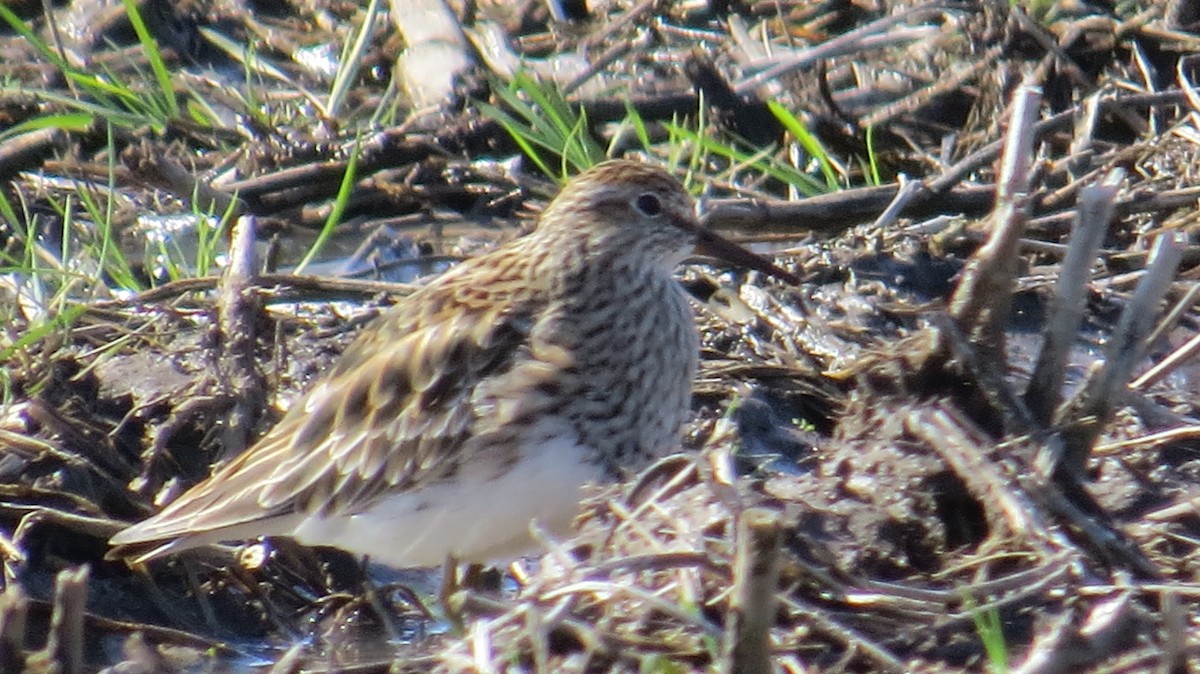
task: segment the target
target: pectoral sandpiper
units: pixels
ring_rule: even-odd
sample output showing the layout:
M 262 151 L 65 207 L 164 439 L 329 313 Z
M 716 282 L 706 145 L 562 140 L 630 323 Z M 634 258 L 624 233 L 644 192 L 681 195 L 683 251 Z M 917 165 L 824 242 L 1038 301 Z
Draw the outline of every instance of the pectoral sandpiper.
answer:
M 564 534 L 577 511 L 583 485 L 607 481 L 675 449 L 687 413 L 698 356 L 698 337 L 689 300 L 671 273 L 693 249 L 794 282 L 791 275 L 766 260 L 699 227 L 691 197 L 669 173 L 641 163 L 616 159 L 596 166 L 571 181 L 541 215 L 533 233 L 455 267 L 398 303 L 363 332 L 322 379 L 292 404 L 281 421 L 254 446 L 179 497 L 158 514 L 115 535 L 110 555 L 143 561 L 196 546 L 263 535 L 289 535 L 305 544 L 338 547 L 396 567 L 435 566 L 449 557 L 480 563 L 506 560 L 531 551 L 531 521 L 552 534 Z

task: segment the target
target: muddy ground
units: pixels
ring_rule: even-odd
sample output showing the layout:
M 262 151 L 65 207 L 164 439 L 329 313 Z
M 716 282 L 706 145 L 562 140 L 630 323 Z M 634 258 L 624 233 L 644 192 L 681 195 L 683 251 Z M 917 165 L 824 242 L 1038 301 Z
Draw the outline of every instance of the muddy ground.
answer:
M 15 3 L 0 30 L 0 149 L 4 399 L 0 412 L 0 670 L 149 672 L 260 671 L 850 672 L 953 671 L 1187 671 L 1197 667 L 1198 459 L 1195 203 L 1197 3 L 608 2 L 432 3 L 418 22 L 415 1 L 371 8 L 355 3 L 141 1 L 141 31 L 124 3 Z M 680 278 L 696 298 L 704 356 L 682 454 L 589 497 L 573 541 L 547 541 L 547 553 L 454 598 L 461 625 L 428 614 L 437 574 L 366 567 L 349 555 L 271 539 L 214 547 L 139 568 L 104 559 L 109 535 L 157 508 L 253 441 L 373 316 L 426 275 L 517 235 L 556 187 L 505 127 L 540 90 L 506 88 L 527 75 L 561 93 L 595 148 L 660 163 L 705 189 L 708 225 L 748 243 L 805 279 L 797 288 L 695 259 Z M 204 227 L 253 215 L 255 254 L 230 261 L 225 236 Z M 320 261 L 296 271 L 332 211 L 349 166 L 353 189 Z M 146 39 L 160 48 L 169 93 L 164 95 Z M 84 74 L 126 84 L 133 96 L 103 89 Z M 208 235 L 220 242 L 211 261 L 196 253 Z M 341 53 L 373 15 L 360 50 Z M 338 62 L 358 64 L 336 86 Z M 451 28 L 427 30 L 439 12 Z

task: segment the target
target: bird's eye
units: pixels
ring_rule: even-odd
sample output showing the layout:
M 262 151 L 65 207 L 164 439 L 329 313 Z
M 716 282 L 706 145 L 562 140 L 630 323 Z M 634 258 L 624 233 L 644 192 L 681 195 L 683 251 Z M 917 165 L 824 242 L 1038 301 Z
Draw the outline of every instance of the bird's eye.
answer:
M 633 204 L 639 212 L 648 217 L 656 217 L 662 214 L 662 203 L 658 196 L 652 193 L 643 193 L 634 200 Z

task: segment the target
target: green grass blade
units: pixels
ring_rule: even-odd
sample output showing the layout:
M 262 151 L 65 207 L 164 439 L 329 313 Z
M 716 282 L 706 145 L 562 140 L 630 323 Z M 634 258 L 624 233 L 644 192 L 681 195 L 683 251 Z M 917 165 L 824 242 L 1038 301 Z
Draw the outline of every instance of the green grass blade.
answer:
M 86 94 L 96 102 L 80 100 L 77 93 L 68 96 L 47 91 L 25 91 L 82 112 L 88 112 L 125 127 L 148 124 L 161 129 L 170 115 L 162 111 L 177 110 L 178 104 L 170 88 L 170 74 L 158 48 L 136 9 L 129 12 L 131 24 L 138 33 L 149 60 L 159 79 L 159 87 L 165 87 L 163 96 L 148 96 L 134 91 L 109 72 L 97 74 L 74 67 L 46 42 L 31 31 L 28 26 L 4 4 L 0 2 L 0 18 L 27 41 L 45 59 L 55 66 L 73 86 L 72 91 Z M 130 8 L 135 0 L 123 0 Z
M 361 68 L 362 62 L 369 48 L 370 37 L 380 11 L 380 0 L 370 0 L 364 20 L 351 46 L 343 50 L 337 73 L 332 84 L 326 108 L 327 114 L 331 117 L 336 117 Z
M 92 115 L 85 113 L 63 113 L 44 115 L 27 120 L 0 133 L 0 142 L 30 132 L 50 128 L 54 128 L 70 132 L 82 132 L 90 128 L 96 118 Z
M 206 223 L 201 231 L 202 237 L 195 266 L 197 276 L 207 276 L 217 268 L 217 248 L 225 239 L 225 233 L 229 231 L 235 216 L 239 196 L 235 193 L 229 201 L 225 210 L 222 214 L 215 227 L 208 227 Z M 194 198 L 192 203 L 198 203 L 200 199 Z
M 5 2 L 0 2 L 0 17 L 18 34 L 23 37 L 44 57 L 65 73 L 73 68 L 62 59 L 61 55 L 43 40 L 31 31 L 22 19 L 9 9 Z
M 633 130 L 643 150 L 650 150 L 652 144 L 649 135 L 647 127 L 644 120 L 631 101 L 627 100 L 624 103 L 626 110 L 626 116 L 622 123 L 622 127 L 629 125 Z M 610 146 L 605 154 L 611 155 L 614 148 Z M 622 135 L 619 133 L 613 136 L 614 142 Z
M 17 230 L 18 222 L 17 216 L 12 204 L 4 190 L 0 190 L 0 218 L 12 228 Z
M 591 136 L 586 120 L 586 115 L 582 110 L 577 113 L 571 105 L 558 91 L 553 84 L 542 85 L 530 75 L 526 74 L 514 80 L 522 85 L 522 90 L 544 114 L 562 142 L 562 155 L 569 160 L 574 172 L 579 172 L 606 158 L 604 152 Z
M 157 42 L 150 33 L 136 4 L 135 0 L 122 0 L 129 20 L 147 57 L 158 84 L 162 98 L 159 102 L 165 105 L 165 110 L 170 118 L 178 118 L 179 110 L 179 105 L 173 89 L 170 73 L 163 58 Z
M 507 88 L 502 88 L 498 91 L 504 103 L 514 111 L 522 121 L 521 125 L 526 129 L 526 139 L 558 155 L 562 154 L 566 140 L 566 135 L 557 123 L 546 114 L 546 108 L 536 102 L 528 103 L 521 97 L 523 91 L 522 86 L 533 86 L 532 80 L 519 74 Z
M 106 187 L 107 198 L 102 210 L 91 198 L 91 192 L 85 188 L 76 191 L 85 203 L 93 220 L 98 226 L 101 238 L 99 251 L 96 257 L 102 269 L 123 289 L 136 291 L 142 288 L 135 275 L 118 242 L 118 233 L 114 225 L 116 195 L 118 194 L 116 186 L 116 143 L 112 125 L 106 125 L 107 137 L 108 181 Z
M 866 130 L 866 143 L 868 156 L 869 178 L 869 185 L 876 186 L 882 185 L 882 180 L 879 165 L 878 157 L 876 153 L 875 140 L 875 126 L 868 126 Z
M 568 134 L 572 125 L 568 121 L 571 116 L 569 110 L 564 110 L 560 100 L 556 100 L 552 93 L 542 86 L 530 75 L 524 71 L 518 71 L 513 77 L 513 86 L 519 91 L 529 97 L 533 106 L 543 114 L 538 119 L 544 119 L 548 125 L 563 138 Z
M 505 111 L 491 104 L 480 102 L 478 106 L 483 114 L 500 125 L 512 138 L 524 155 L 532 161 L 543 174 L 550 176 L 555 175 L 544 161 L 534 144 L 529 140 L 527 131 L 521 124 Z
M 492 90 L 500 105 L 478 102 L 481 112 L 501 125 L 510 135 L 524 154 L 545 174 L 560 181 L 605 159 L 608 152 L 592 137 L 585 113 L 579 112 L 550 84 L 543 85 L 527 72 L 518 71 L 508 83 L 493 79 Z M 558 163 L 557 171 L 550 168 L 551 163 Z
M 674 142 L 673 145 L 681 148 L 687 152 L 687 170 L 685 176 L 685 185 L 691 188 L 697 174 L 704 175 L 703 169 L 708 162 L 708 154 L 702 143 L 681 141 L 679 134 L 669 126 L 668 130 Z M 708 117 L 708 107 L 704 92 L 700 91 L 698 96 L 696 126 L 696 135 L 702 138 L 709 136 Z M 672 123 L 677 125 L 672 128 L 676 129 L 683 128 L 677 124 L 677 119 L 673 114 Z
M 980 608 L 974 598 L 969 594 L 964 595 L 964 604 L 970 612 L 977 633 L 981 640 L 986 656 L 989 671 L 995 674 L 1004 674 L 1010 671 L 1006 641 L 1003 631 L 1003 626 L 998 610 L 994 605 L 984 609 Z
M 733 147 L 676 124 L 669 124 L 668 127 L 676 137 L 683 139 L 694 147 L 693 162 L 693 169 L 699 168 L 699 158 L 705 153 L 722 157 L 735 164 L 751 168 L 787 184 L 793 185 L 808 197 L 828 192 L 826 185 L 791 167 L 782 168 L 768 159 L 773 153 L 771 147 L 751 155 Z
M 56 329 L 68 329 L 87 309 L 86 304 L 76 304 L 64 308 L 50 320 L 41 321 L 34 325 L 29 326 L 17 340 L 0 350 L 0 362 L 6 362 L 17 352 L 42 340 L 51 332 Z
M 780 104 L 774 101 L 767 101 L 768 108 L 776 118 L 796 139 L 804 150 L 817 161 L 824 176 L 829 190 L 835 190 L 839 185 L 838 172 L 824 147 L 816 137 L 788 110 Z
M 332 209 L 314 243 L 294 271 L 295 274 L 302 274 L 305 268 L 313 261 L 332 235 L 336 227 L 340 223 L 346 208 L 355 183 L 358 162 L 361 149 L 361 136 L 357 136 L 353 147 Z
M 268 63 L 260 60 L 256 57 L 256 50 L 253 42 L 246 45 L 233 41 L 220 32 L 209 27 L 201 26 L 198 31 L 211 45 L 219 49 L 238 62 L 243 64 L 248 73 L 252 72 L 258 75 L 269 77 L 280 82 L 292 84 L 292 79 L 288 74 Z M 247 77 L 247 82 L 251 79 Z

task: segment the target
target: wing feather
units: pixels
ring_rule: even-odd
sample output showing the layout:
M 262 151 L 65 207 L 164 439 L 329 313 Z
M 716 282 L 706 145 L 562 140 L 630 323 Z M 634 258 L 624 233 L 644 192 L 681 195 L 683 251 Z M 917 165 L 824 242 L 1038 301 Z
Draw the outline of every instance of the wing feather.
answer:
M 530 334 L 539 302 L 506 278 L 482 278 L 452 273 L 397 304 L 349 346 L 326 377 L 295 402 L 279 423 L 254 446 L 177 499 L 157 515 L 114 535 L 111 557 L 143 553 L 141 559 L 246 534 L 249 524 L 274 522 L 293 527 L 297 517 L 360 512 L 385 490 L 445 476 L 458 468 L 471 438 L 479 434 L 481 418 L 490 428 L 518 416 L 519 401 L 505 400 L 506 396 L 563 365 L 561 359 L 531 364 L 518 356 L 531 354 Z M 183 540 L 144 552 L 149 544 L 159 545 L 171 539 Z

